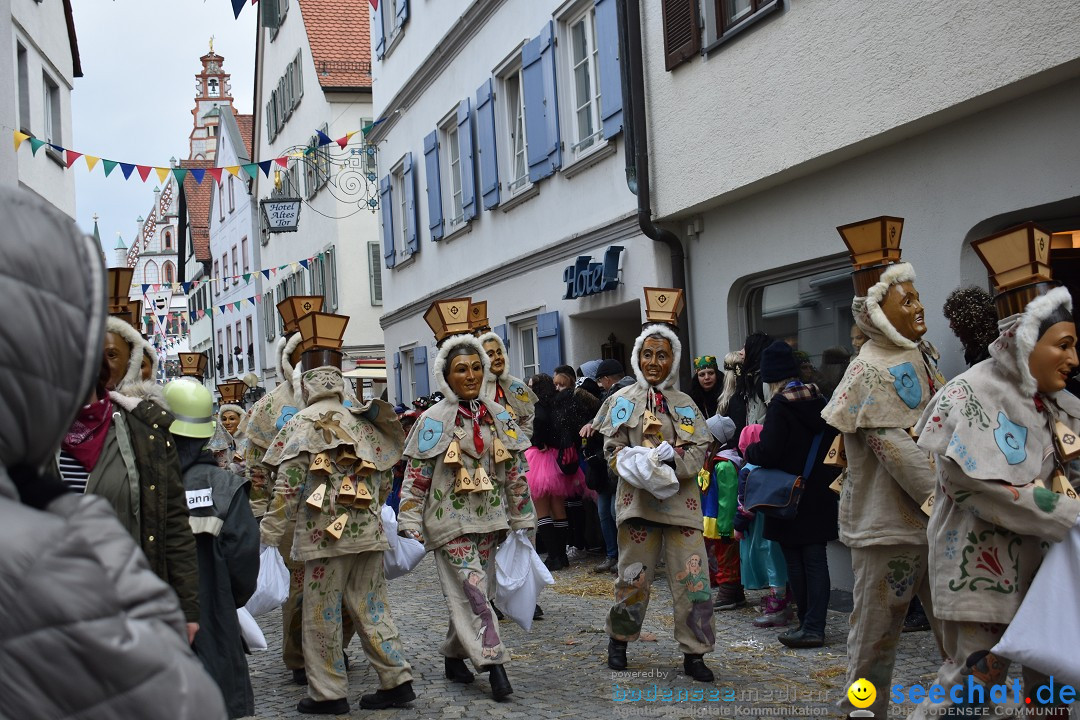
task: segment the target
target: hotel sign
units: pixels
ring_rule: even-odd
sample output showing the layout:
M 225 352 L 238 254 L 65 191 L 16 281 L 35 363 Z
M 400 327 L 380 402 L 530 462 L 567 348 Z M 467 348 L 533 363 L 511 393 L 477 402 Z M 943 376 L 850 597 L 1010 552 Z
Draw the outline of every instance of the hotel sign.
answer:
M 619 263 L 623 247 L 614 245 L 607 248 L 602 262 L 593 262 L 591 256 L 579 256 L 573 265 L 567 266 L 563 273 L 563 282 L 567 284 L 564 299 L 574 299 L 615 289 L 619 284 Z

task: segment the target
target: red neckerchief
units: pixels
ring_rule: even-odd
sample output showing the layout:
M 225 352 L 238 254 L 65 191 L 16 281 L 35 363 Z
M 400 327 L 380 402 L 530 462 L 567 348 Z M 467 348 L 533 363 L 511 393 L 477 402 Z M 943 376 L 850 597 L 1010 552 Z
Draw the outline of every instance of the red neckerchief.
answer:
M 490 423 L 491 421 L 486 405 L 480 404 L 475 414 L 470 410 L 467 402 L 459 402 L 458 413 L 459 418 L 467 418 L 472 421 L 474 446 L 478 454 L 483 454 L 485 445 L 481 433 L 481 423 L 486 422 Z
M 494 401 L 497 404 L 505 406 L 505 393 L 501 385 L 496 380 L 496 392 Z
M 653 403 L 654 407 L 657 412 L 667 414 L 667 407 L 665 398 L 661 391 L 657 390 L 653 390 Z
M 62 441 L 61 449 L 72 456 L 89 472 L 93 471 L 103 449 L 112 417 L 112 403 L 107 395 L 100 400 L 83 407 Z

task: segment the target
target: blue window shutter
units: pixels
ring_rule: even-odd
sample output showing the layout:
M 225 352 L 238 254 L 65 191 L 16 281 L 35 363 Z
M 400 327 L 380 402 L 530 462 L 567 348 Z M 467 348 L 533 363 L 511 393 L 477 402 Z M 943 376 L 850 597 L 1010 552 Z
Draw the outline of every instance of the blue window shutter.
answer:
M 509 352 L 510 346 L 508 339 L 507 324 L 501 324 L 493 328 L 493 332 L 501 339 L 508 353 Z
M 558 116 L 553 35 L 553 22 L 549 21 L 539 35 L 527 43 L 522 49 L 523 86 L 525 109 L 526 135 L 528 140 L 529 179 L 534 182 L 550 175 L 561 166 L 561 154 Z
M 429 227 L 433 241 L 439 241 L 444 235 L 441 189 L 441 180 L 439 164 L 438 141 L 438 132 L 434 131 L 424 138 L 425 167 L 427 187 L 427 195 L 429 214 Z
M 604 137 L 609 139 L 621 131 L 623 122 L 622 84 L 620 67 L 618 27 L 616 8 L 616 0 L 596 0 L 595 9 L 597 44 L 599 63 L 599 80 L 601 95 L 601 116 Z
M 394 242 L 392 194 L 390 176 L 386 175 L 380 182 L 379 189 L 379 204 L 381 211 L 383 239 L 383 247 L 385 264 L 387 268 L 393 268 L 396 260 Z
M 397 27 L 402 27 L 408 19 L 409 15 L 409 5 L 408 0 L 398 0 L 397 15 L 396 14 Z
M 490 77 L 476 92 L 477 147 L 479 158 L 480 191 L 483 197 L 483 203 L 485 210 L 495 207 L 500 203 L 495 122 L 495 109 L 493 99 L 493 81 Z
M 477 213 L 475 172 L 470 101 L 467 97 L 459 105 L 457 113 L 458 137 L 460 157 L 459 165 L 461 174 L 463 220 L 468 221 L 474 218 Z
M 385 52 L 384 22 L 383 17 L 384 5 L 380 3 L 374 12 L 374 16 L 371 20 L 372 32 L 373 36 L 372 38 L 377 59 L 383 59 Z
M 396 381 L 396 399 L 399 404 L 403 402 L 402 381 L 402 374 L 401 370 L 402 366 L 399 352 L 395 352 L 393 358 L 393 365 Z
M 403 186 L 405 197 L 406 211 L 408 215 L 408 234 L 406 240 L 406 253 L 411 255 L 419 250 L 418 214 L 416 204 L 416 190 L 415 175 L 413 166 L 412 153 L 408 151 L 403 158 Z
M 427 356 L 427 346 L 418 346 L 413 349 L 414 365 L 414 373 L 416 392 L 417 397 L 425 396 L 429 394 L 429 380 Z
M 555 367 L 563 363 L 561 341 L 559 326 L 559 315 L 557 311 L 537 315 L 537 341 L 540 371 L 549 374 L 553 372 Z

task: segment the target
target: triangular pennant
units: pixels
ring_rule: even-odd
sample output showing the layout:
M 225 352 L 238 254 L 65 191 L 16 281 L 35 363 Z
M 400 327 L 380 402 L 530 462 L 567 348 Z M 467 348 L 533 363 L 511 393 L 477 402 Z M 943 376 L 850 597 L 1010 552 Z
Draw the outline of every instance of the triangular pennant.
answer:
M 69 169 L 78 158 L 82 157 L 82 153 L 70 150 L 66 150 L 66 165 Z
M 222 314 L 224 314 L 226 306 L 224 305 L 220 306 L 219 307 L 219 312 Z
M 288 157 L 278 157 L 273 160 L 282 167 L 287 169 L 288 165 Z
M 102 161 L 104 171 L 106 178 L 114 170 L 118 163 L 116 161 L 106 160 L 108 159 Z
M 201 184 L 206 171 L 205 169 L 197 168 L 189 168 L 188 171 L 193 178 L 195 179 L 196 183 Z
M 247 173 L 252 180 L 254 180 L 257 178 L 258 168 L 259 167 L 257 163 L 249 163 L 241 166 L 245 173 Z
M 181 283 L 182 288 L 185 295 L 189 293 L 192 283 L 188 282 L 183 282 L 185 283 Z
M 87 167 L 89 171 L 92 171 L 98 162 L 99 162 L 100 158 L 92 156 L 84 156 Z
M 161 285 L 159 284 L 152 284 L 152 288 L 155 293 L 160 292 L 160 289 Z
M 232 176 L 238 176 L 240 169 L 239 164 L 234 166 L 228 166 L 223 169 L 227 170 Z
M 271 273 L 276 276 L 277 272 L 278 272 L 278 268 L 271 268 Z
M 142 292 L 144 296 L 148 293 L 150 288 L 150 284 L 142 284 L 141 289 L 142 287 Z
M 379 0 L 369 0 L 370 4 L 371 4 L 372 10 L 377 12 L 378 8 L 378 4 Z
M 135 165 L 121 162 L 119 164 L 125 179 L 129 179 L 131 175 L 135 168 Z
M 269 269 L 265 269 L 261 271 L 265 278 L 265 279 L 269 280 L 270 278 L 270 271 Z
M 252 276 L 252 273 L 248 272 L 250 273 L 245 273 L 243 274 L 243 278 L 246 284 L 251 282 L 250 281 Z
M 356 134 L 356 131 L 351 131 L 341 138 L 336 141 L 340 148 L 344 150 L 352 136 Z
M 273 160 L 268 160 L 257 163 L 259 168 L 261 169 L 264 174 L 264 177 L 269 177 L 269 173 Z
M 153 168 L 150 166 L 135 165 L 143 182 L 145 182 L 150 172 Z
M 188 171 L 186 168 L 175 168 L 171 171 L 177 183 L 181 185 L 183 184 L 185 177 Z
M 46 144 L 45 141 L 35 138 L 31 137 L 30 141 L 32 149 L 32 154 L 36 156 L 36 152 L 44 145 Z
M 304 259 L 304 260 L 299 261 L 299 265 L 303 267 L 305 269 L 307 269 L 310 261 L 308 259 Z
M 205 316 L 205 310 L 201 309 L 197 311 L 197 314 L 199 319 L 203 319 Z
M 327 145 L 333 142 L 325 133 L 320 130 L 317 130 L 317 136 L 319 139 L 319 146 Z
M 49 145 L 53 150 L 62 155 L 66 152 L 65 148 L 57 144 L 49 143 Z
M 17 130 L 13 131 L 14 150 L 18 151 L 21 145 L 25 140 L 30 139 L 30 135 L 23 133 Z
M 154 168 L 159 179 L 159 182 L 164 183 L 166 178 L 170 172 L 170 168 L 158 167 Z
M 213 168 L 210 168 L 206 171 L 213 177 L 216 182 L 220 183 L 223 169 L 224 168 L 217 167 Z
M 299 263 L 297 262 L 293 262 L 289 264 L 291 265 L 290 266 L 293 271 L 293 272 L 297 272 L 299 268 Z
M 240 13 L 246 4 L 244 0 L 232 0 L 232 6 L 234 14 L 234 19 L 238 18 Z
M 254 298 L 255 303 L 257 304 L 262 302 L 262 296 L 260 295 L 255 295 Z

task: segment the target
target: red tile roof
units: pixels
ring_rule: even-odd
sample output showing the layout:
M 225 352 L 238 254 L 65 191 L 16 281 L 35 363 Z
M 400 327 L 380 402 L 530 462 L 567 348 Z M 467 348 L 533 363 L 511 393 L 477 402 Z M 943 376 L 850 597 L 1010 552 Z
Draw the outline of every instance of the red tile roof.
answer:
M 371 88 L 370 7 L 368 3 L 359 1 L 343 2 L 337 0 L 298 0 L 308 36 L 311 53 L 321 86 L 325 89 L 334 88 Z
M 187 201 L 187 214 L 193 241 L 196 260 L 208 263 L 211 259 L 209 237 L 210 205 L 213 179 L 209 174 L 205 175 L 201 184 L 196 182 L 195 178 L 189 173 L 184 178 L 184 190 Z M 213 162 L 202 160 L 180 160 L 180 166 L 184 168 L 208 169 L 214 166 Z
M 250 161 L 253 157 L 252 141 L 253 143 L 253 115 L 250 114 L 242 115 L 237 114 L 235 118 L 247 153 L 247 157 Z

